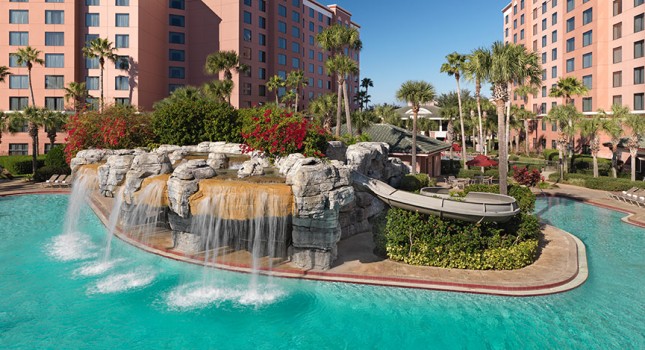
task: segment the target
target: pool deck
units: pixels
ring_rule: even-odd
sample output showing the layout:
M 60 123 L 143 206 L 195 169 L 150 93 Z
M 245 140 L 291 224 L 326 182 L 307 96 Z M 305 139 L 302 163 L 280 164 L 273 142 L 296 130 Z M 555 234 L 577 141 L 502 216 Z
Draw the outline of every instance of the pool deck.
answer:
M 281 277 L 412 288 L 511 296 L 532 296 L 553 294 L 573 289 L 583 284 L 588 275 L 585 245 L 574 236 L 553 226 L 545 225 L 540 243 L 541 253 L 535 263 L 522 269 L 507 271 L 482 271 L 413 266 L 381 258 L 373 254 L 373 241 L 370 233 L 359 234 L 338 243 L 338 259 L 331 270 L 303 270 L 287 261 L 272 261 L 273 268 L 269 270 L 269 260 L 263 259 L 259 272 Z M 115 233 L 119 238 L 141 249 L 169 258 L 199 265 L 205 265 L 228 270 L 247 273 L 251 272 L 250 254 L 246 252 L 220 252 L 218 260 L 205 263 L 204 254 L 188 255 L 173 250 L 169 230 L 161 230 L 142 242 L 122 232 Z M 543 191 L 546 195 L 561 196 L 630 214 L 625 221 L 645 228 L 645 210 L 609 198 L 606 192 L 559 184 L 560 188 Z M 36 193 L 69 193 L 68 189 L 51 189 L 20 181 L 0 182 L 0 196 Z M 93 195 L 91 206 L 105 224 L 112 206 L 112 199 Z

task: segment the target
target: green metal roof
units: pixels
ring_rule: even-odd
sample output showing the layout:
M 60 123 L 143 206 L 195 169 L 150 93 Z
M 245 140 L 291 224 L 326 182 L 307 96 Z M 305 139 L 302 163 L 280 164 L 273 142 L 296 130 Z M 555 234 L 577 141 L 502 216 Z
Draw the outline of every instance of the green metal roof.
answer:
M 382 142 L 387 143 L 390 147 L 390 153 L 411 153 L 412 143 L 412 133 L 405 129 L 388 124 L 375 124 L 363 130 L 363 133 L 369 136 L 371 142 Z M 443 151 L 449 149 L 450 145 L 436 139 L 418 134 L 417 137 L 417 153 L 431 154 Z M 341 130 L 345 133 L 347 126 L 343 125 Z

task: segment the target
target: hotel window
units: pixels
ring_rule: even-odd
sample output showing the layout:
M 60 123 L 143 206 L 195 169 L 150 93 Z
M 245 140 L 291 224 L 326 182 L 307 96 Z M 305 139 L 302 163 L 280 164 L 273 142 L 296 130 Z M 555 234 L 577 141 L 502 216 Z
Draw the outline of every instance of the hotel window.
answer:
M 644 27 L 644 14 L 641 14 L 634 17 L 634 33 L 638 32 L 643 31 Z
M 85 16 L 85 21 L 86 27 L 98 27 L 100 24 L 100 18 L 98 13 L 87 13 Z
M 64 46 L 64 32 L 45 32 L 45 45 L 48 46 Z
M 299 59 L 294 57 L 293 59 L 292 57 L 292 67 L 298 69 L 300 68 L 300 61 Z
M 243 32 L 243 40 L 248 42 L 252 41 L 252 31 L 249 29 L 244 29 Z
M 264 46 L 266 46 L 266 35 L 262 34 L 259 34 L 258 37 L 258 41 L 259 45 Z
M 278 40 L 278 47 L 282 49 L 286 49 L 287 45 L 287 40 L 285 38 L 279 37 Z
M 285 22 L 279 21 L 278 24 L 278 32 L 282 33 L 286 33 L 287 31 L 287 27 Z
M 259 0 L 258 2 L 259 10 L 263 12 L 266 12 L 266 0 Z
M 557 0 L 552 0 L 552 7 L 556 7 L 558 2 Z
M 545 64 L 547 61 L 547 55 L 546 53 L 542 53 L 541 58 L 542 64 Z
M 243 14 L 243 22 L 247 24 L 252 24 L 252 14 L 250 12 L 246 11 L 244 11 Z
M 129 106 L 130 104 L 130 99 L 128 98 L 115 98 L 115 104 L 118 105 Z
M 505 17 L 505 24 L 508 24 L 509 22 L 509 17 L 507 14 Z
M 45 3 L 62 3 L 65 1 L 63 0 L 45 0 Z M 28 0 L 19 0 L 21 1 L 17 1 L 20 2 L 28 2 Z
M 571 38 L 566 41 L 566 52 L 571 52 L 575 50 L 575 38 Z
M 551 143 L 551 147 L 552 149 L 556 149 L 557 147 L 556 140 L 552 140 Z
M 299 7 L 300 5 L 300 0 L 292 0 L 292 5 L 295 7 Z
M 266 18 L 262 16 L 259 16 L 258 19 L 258 24 L 259 28 L 265 29 L 266 27 Z
M 592 8 L 588 8 L 590 9 L 584 11 L 582 15 L 583 15 L 583 21 L 582 19 L 583 25 L 585 25 L 591 23 L 593 19 L 593 13 Z
M 116 0 L 115 3 L 116 6 L 129 6 L 129 0 Z
M 551 131 L 557 131 L 558 127 L 558 126 L 556 122 L 552 122 L 551 125 Z
M 87 57 L 86 56 L 85 61 L 86 69 L 98 69 L 99 67 L 99 61 L 98 57 L 91 58 Z
M 28 76 L 26 75 L 10 75 L 9 78 L 9 88 L 12 89 L 28 89 Z
M 546 131 L 546 120 L 542 119 L 541 126 L 542 131 Z M 534 105 L 535 109 L 537 109 L 537 106 Z
M 547 97 L 547 90 L 546 86 L 542 86 L 541 89 L 542 98 L 543 97 Z
M 566 31 L 567 33 L 573 31 L 575 28 L 575 17 L 571 17 L 573 18 L 569 18 L 566 22 Z
M 645 83 L 645 67 L 636 67 L 638 68 L 634 68 L 634 85 L 643 84 Z
M 553 66 L 551 69 L 551 77 L 553 78 L 557 78 L 557 66 Z
M 634 7 L 641 5 L 645 3 L 645 0 L 634 0 Z
M 279 70 L 277 75 L 281 78 L 284 79 L 286 79 L 286 71 L 280 70 Z
M 517 43 L 517 34 L 514 34 L 513 37 L 513 42 L 516 43 Z
M 128 70 L 129 68 L 129 56 L 117 56 L 117 58 L 115 64 L 115 69 L 124 70 Z
M 252 6 L 252 0 L 244 0 L 244 5 L 248 6 Z
M 575 59 L 573 58 L 566 60 L 566 71 L 567 73 L 571 72 L 575 70 Z
M 299 53 L 300 53 L 300 47 L 299 43 L 295 42 L 292 42 L 292 52 Z
M 523 13 L 520 17 L 520 24 L 523 25 L 525 21 L 524 18 L 525 18 Z
M 297 23 L 300 23 L 300 14 L 298 12 L 294 11 L 292 11 L 292 20 Z
M 592 56 L 593 58 L 592 53 L 587 53 L 582 56 L 583 61 L 582 68 L 590 68 L 592 65 L 592 60 L 593 62 Z
M 169 16 L 169 24 L 170 26 L 183 27 L 185 26 L 185 17 L 181 15 L 177 15 L 171 14 Z
M 622 13 L 622 0 L 614 0 L 613 3 L 613 16 L 616 16 Z
M 523 40 L 525 35 L 523 34 L 525 33 L 523 28 L 520 32 L 520 39 Z
M 99 36 L 98 34 L 86 34 L 85 37 L 85 46 L 89 46 L 89 43 L 94 40 L 100 37 Z
M 43 146 L 45 146 L 44 153 L 46 154 L 54 147 L 64 146 L 62 145 L 64 144 L 56 143 L 52 146 L 52 144 L 51 143 L 47 143 Z
M 115 35 L 115 48 L 129 48 L 129 35 L 125 34 L 119 34 Z
M 252 87 L 251 83 L 243 83 L 242 86 L 242 94 L 246 96 L 250 96 L 252 93 Z
M 536 36 L 538 32 L 537 27 L 537 25 L 534 25 L 533 28 L 533 35 Z M 508 37 L 508 27 L 506 30 L 506 37 Z
M 588 76 L 583 76 L 582 81 L 584 86 L 588 88 L 587 89 L 591 90 L 592 88 L 592 84 L 593 80 L 592 75 L 586 75 Z
M 18 57 L 16 54 L 10 53 L 9 56 L 9 67 L 26 67 L 26 63 L 24 63 L 21 65 L 18 64 Z
M 185 1 L 183 0 L 169 0 L 169 8 L 183 10 L 185 9 Z
M 295 38 L 300 38 L 300 29 L 298 27 L 294 26 L 292 26 L 292 36 Z
M 567 5 L 566 3 L 567 11 L 568 12 L 572 11 L 575 7 L 575 1 L 573 0 L 567 0 Z
M 612 105 L 615 105 L 622 106 L 622 95 L 616 95 L 612 97 Z
M 9 13 L 9 23 L 14 24 L 28 24 L 29 22 L 29 11 L 27 10 L 10 10 Z
M 547 79 L 547 73 L 546 69 L 543 69 L 542 72 L 542 79 L 543 81 Z
M 87 90 L 99 90 L 99 77 L 97 76 L 89 76 L 87 77 L 86 78 L 86 86 Z
M 532 16 L 533 20 L 537 19 L 537 9 L 533 9 Z
M 19 143 L 21 144 L 11 143 L 13 144 L 9 144 L 9 155 L 28 155 L 28 144 L 26 143 Z M 16 110 L 21 110 L 19 109 L 13 109 Z
M 613 63 L 618 63 L 622 62 L 622 47 L 618 47 L 613 49 Z
M 264 68 L 259 68 L 258 73 L 258 78 L 260 79 L 264 79 L 262 80 L 266 79 L 266 69 Z
M 176 32 L 169 32 L 169 43 L 174 44 L 184 44 L 185 42 L 185 35 L 184 33 Z
M 282 17 L 286 17 L 287 13 L 287 11 L 286 7 L 282 5 L 278 5 L 278 14 Z
M 28 46 L 29 44 L 29 36 L 28 32 L 10 32 L 9 35 L 9 45 L 14 46 Z
M 85 0 L 85 5 L 88 6 L 99 6 L 100 4 L 100 0 Z
M 98 108 L 98 98 L 90 97 L 89 97 L 85 99 L 86 104 L 89 110 L 97 110 Z
M 557 30 L 556 30 L 552 32 L 552 43 L 558 42 L 557 41 Z
M 45 89 L 63 89 L 64 87 L 64 76 L 60 75 L 45 75 Z
M 308 11 L 310 19 L 311 18 L 315 18 L 315 12 L 313 8 L 309 8 Z
M 622 36 L 622 22 L 613 25 L 613 40 L 620 39 Z
M 286 55 L 282 54 L 278 54 L 278 64 L 281 65 L 286 65 Z
M 636 93 L 638 94 L 634 94 L 634 110 L 644 110 L 644 100 L 645 94 L 643 93 Z
M 551 52 L 552 60 L 556 60 L 558 56 L 557 53 L 557 48 L 553 48 Z
M 513 14 L 516 15 L 517 13 L 517 5 L 513 6 Z
M 314 22 L 309 22 L 309 29 L 311 32 L 315 31 L 315 26 Z
M 318 79 L 317 83 L 317 87 L 321 89 L 323 88 L 323 81 L 320 79 Z
M 128 90 L 129 88 L 129 80 L 127 76 L 116 76 L 115 79 L 115 90 Z
M 48 24 L 64 24 L 64 11 L 60 10 L 46 10 L 45 13 L 45 23 Z
M 514 20 L 513 23 L 513 29 L 517 29 L 517 20 Z
M 45 67 L 48 68 L 63 68 L 64 66 L 64 54 L 46 54 L 44 55 L 45 59 Z
M 183 67 L 175 67 L 171 66 L 170 68 L 169 66 L 169 78 L 174 79 L 184 79 L 185 77 L 185 68 Z
M 64 109 L 64 98 L 62 97 L 45 97 L 45 107 L 50 110 L 59 111 L 63 111 Z
M 309 54 L 308 58 L 312 60 L 314 60 L 315 56 L 315 51 L 312 49 L 309 50 Z
M 323 75 L 324 73 L 324 71 L 323 66 L 318 66 L 318 73 L 319 75 Z
M 324 61 L 323 60 L 323 54 L 324 53 L 320 52 L 318 54 L 317 60 L 320 62 Z
M 258 94 L 261 98 L 262 97 L 266 96 L 266 92 L 267 90 L 266 85 L 258 85 Z
M 261 50 L 258 51 L 259 58 L 259 62 L 266 62 L 266 52 Z
M 542 36 L 542 40 L 541 41 L 542 47 L 545 47 L 547 44 L 547 39 L 546 35 L 544 36 Z
M 15 111 L 21 110 L 25 109 L 28 105 L 29 101 L 29 97 L 11 97 L 9 98 L 10 110 Z
M 640 58 L 644 56 L 644 48 L 645 40 L 641 40 L 634 43 L 634 59 Z
M 613 72 L 613 87 L 621 87 L 622 85 L 622 71 L 616 71 L 618 72 Z
M 542 103 L 540 107 L 540 109 L 542 112 L 542 113 L 546 114 L 548 113 L 547 109 L 547 105 L 546 103 Z
M 558 18 L 557 13 L 553 13 L 552 16 L 552 25 L 553 25 L 557 24 Z
M 543 15 L 544 14 L 547 12 L 547 6 L 546 2 L 543 2 L 542 5 L 541 10 Z
M 591 30 L 584 33 L 583 34 L 583 45 L 581 46 L 585 47 L 591 45 L 593 41 L 593 35 Z

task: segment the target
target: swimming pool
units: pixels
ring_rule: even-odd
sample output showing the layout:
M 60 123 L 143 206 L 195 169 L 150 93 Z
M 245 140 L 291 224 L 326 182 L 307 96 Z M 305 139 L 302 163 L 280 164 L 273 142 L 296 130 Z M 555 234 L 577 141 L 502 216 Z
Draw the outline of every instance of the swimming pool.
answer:
M 110 260 L 103 261 L 106 231 L 89 209 L 82 214 L 77 234 L 61 235 L 68 197 L 63 195 L 27 195 L 0 199 L 0 348 L 184 348 L 259 349 L 330 348 L 334 349 L 381 348 L 385 349 L 442 348 L 496 349 L 509 348 L 566 348 L 605 349 L 645 348 L 645 258 L 645 230 L 619 222 L 622 214 L 559 198 L 539 199 L 535 209 L 544 219 L 578 236 L 587 246 L 590 275 L 586 283 L 573 291 L 544 297 L 514 298 L 321 282 L 259 277 L 257 291 L 249 292 L 250 275 L 201 268 L 148 254 L 117 240 L 113 242 Z

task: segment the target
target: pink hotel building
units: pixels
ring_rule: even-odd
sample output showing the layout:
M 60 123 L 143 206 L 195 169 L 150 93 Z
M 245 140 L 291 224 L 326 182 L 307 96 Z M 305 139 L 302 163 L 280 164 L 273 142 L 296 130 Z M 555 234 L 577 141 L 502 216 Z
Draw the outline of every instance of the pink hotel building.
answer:
M 190 85 L 197 86 L 216 78 L 205 74 L 203 68 L 207 55 L 220 50 L 233 50 L 239 53 L 241 62 L 251 67 L 248 73 L 234 74 L 235 88 L 230 102 L 236 107 L 248 107 L 275 100 L 273 93 L 268 92 L 265 84 L 272 75 L 284 76 L 292 70 L 303 70 L 309 82 L 301 97 L 302 104 L 319 95 L 336 91 L 336 81 L 326 73 L 325 62 L 328 54 L 315 43 L 315 35 L 335 23 L 360 28 L 351 18 L 351 13 L 337 5 L 324 6 L 313 0 L 0 0 L 0 66 L 8 66 L 11 74 L 0 87 L 0 111 L 15 111 L 23 109 L 28 103 L 27 69 L 18 66 L 12 53 L 28 45 L 41 51 L 46 64 L 32 68 L 32 80 L 36 105 L 62 111 L 71 106 L 64 101 L 64 87 L 71 82 L 86 82 L 91 96 L 99 97 L 99 76 L 98 61 L 84 58 L 81 50 L 86 42 L 97 37 L 106 38 L 113 42 L 120 57 L 117 64 L 107 63 L 104 78 L 106 103 L 131 104 L 150 111 L 153 104 L 169 95 L 174 89 Z M 31 139 L 25 131 L 13 134 L 3 134 L 0 154 L 29 154 Z M 349 90 L 352 95 L 358 91 L 358 75 L 349 80 Z M 40 154 L 48 150 L 48 145 L 40 141 Z M 359 63 L 359 52 L 351 52 L 352 57 Z M 45 132 L 41 130 L 40 140 L 47 140 Z M 62 143 L 65 136 L 62 132 L 57 139 Z
M 521 44 L 541 56 L 543 85 L 537 95 L 531 96 L 524 100 L 517 96 L 512 96 L 512 103 L 532 110 L 538 114 L 538 122 L 533 124 L 528 137 L 530 146 L 534 150 L 555 149 L 557 137 L 556 127 L 543 119 L 552 107 L 562 103 L 562 99 L 548 97 L 549 91 L 560 77 L 573 76 L 582 81 L 590 90 L 586 96 L 575 97 L 575 106 L 586 115 L 592 115 L 599 109 L 610 111 L 613 104 L 628 106 L 633 113 L 645 116 L 645 0 L 514 0 L 503 9 L 505 42 Z M 601 155 L 610 159 L 611 155 L 606 147 L 602 147 Z M 602 142 L 609 141 L 606 137 Z

